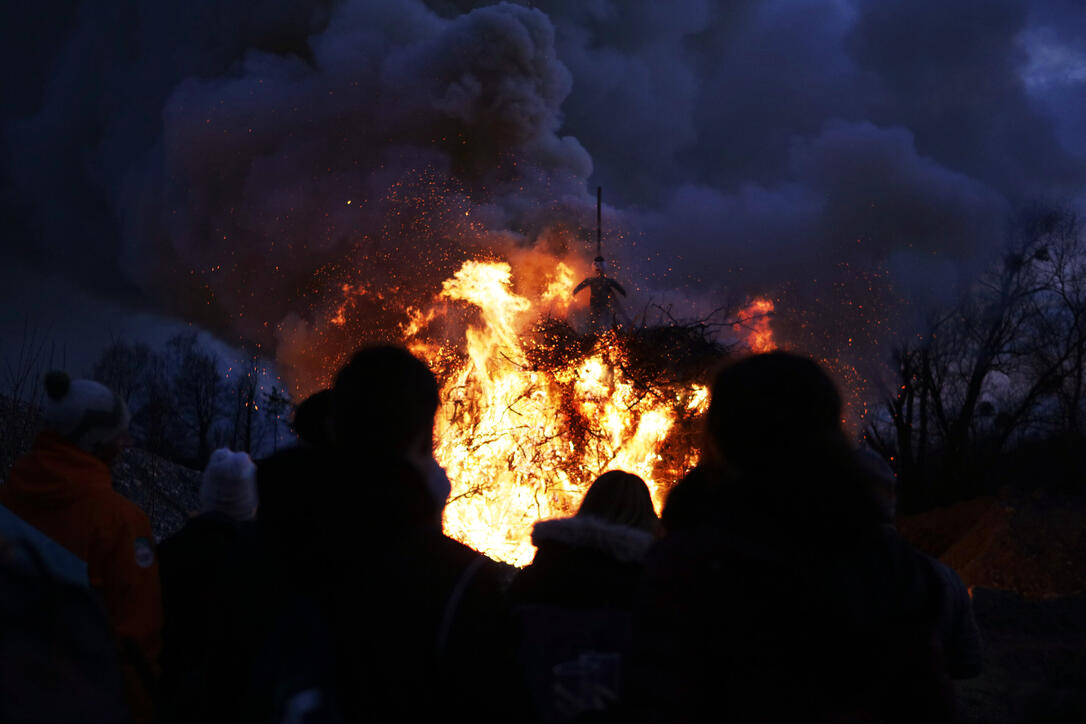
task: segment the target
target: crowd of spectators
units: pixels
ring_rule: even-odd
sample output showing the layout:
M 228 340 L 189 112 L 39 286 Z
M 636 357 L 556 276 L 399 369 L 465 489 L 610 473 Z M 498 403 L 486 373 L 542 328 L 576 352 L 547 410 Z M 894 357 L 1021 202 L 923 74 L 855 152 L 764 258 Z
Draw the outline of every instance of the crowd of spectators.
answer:
M 299 443 L 255 463 L 244 453 L 216 450 L 202 476 L 199 512 L 174 536 L 155 546 L 146 514 L 111 489 L 110 463 L 126 442 L 129 415 L 121 399 L 100 384 L 51 372 L 46 381 L 45 430 L 0 488 L 0 681 L 0 720 L 16 722 L 62 721 L 291 724 L 376 721 L 675 722 L 709 721 L 950 722 L 955 718 L 952 679 L 977 676 L 981 662 L 980 641 L 968 594 L 955 572 L 907 544 L 893 528 L 893 474 L 850 442 L 842 427 L 841 397 L 827 374 L 810 359 L 781 351 L 747 357 L 722 368 L 713 381 L 700 463 L 672 488 L 659 519 L 644 480 L 624 471 L 606 471 L 589 486 L 574 517 L 538 521 L 531 538 L 538 551 L 531 565 L 515 571 L 444 535 L 441 521 L 451 484 L 433 453 L 434 418 L 440 403 L 438 382 L 424 363 L 400 347 L 369 347 L 356 352 L 328 389 L 299 405 L 295 419 Z

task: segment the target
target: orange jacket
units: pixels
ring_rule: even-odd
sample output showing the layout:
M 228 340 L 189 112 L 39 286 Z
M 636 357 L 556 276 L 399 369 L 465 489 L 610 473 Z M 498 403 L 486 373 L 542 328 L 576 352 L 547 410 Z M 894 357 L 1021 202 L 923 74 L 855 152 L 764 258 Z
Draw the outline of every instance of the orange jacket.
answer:
M 15 463 L 5 484 L 0 487 L 0 504 L 85 562 L 90 586 L 102 596 L 114 633 L 122 645 L 122 654 L 134 643 L 153 672 L 157 668 L 162 620 L 161 598 L 157 558 L 154 553 L 149 519 L 141 509 L 112 489 L 111 471 L 106 463 L 52 433 L 44 432 L 36 440 L 33 450 Z

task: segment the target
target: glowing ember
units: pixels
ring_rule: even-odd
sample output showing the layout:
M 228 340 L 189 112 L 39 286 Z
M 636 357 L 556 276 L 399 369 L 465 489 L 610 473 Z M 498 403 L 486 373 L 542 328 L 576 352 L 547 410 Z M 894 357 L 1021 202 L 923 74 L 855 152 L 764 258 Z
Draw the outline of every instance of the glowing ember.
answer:
M 357 298 L 368 293 L 367 287 L 360 285 L 343 284 L 341 290 L 345 300 L 339 306 L 335 314 L 330 320 L 331 324 L 341 327 L 347 323 L 347 311 Z
M 622 468 L 646 480 L 659 508 L 665 488 L 696 461 L 693 444 L 669 444 L 669 440 L 693 429 L 692 423 L 708 406 L 708 389 L 696 383 L 652 385 L 630 377 L 631 364 L 621 335 L 609 332 L 597 338 L 575 336 L 550 340 L 537 324 L 565 315 L 574 303 L 571 293 L 576 275 L 570 265 L 553 258 L 546 278 L 534 280 L 537 302 L 514 292 L 512 268 L 505 262 L 467 261 L 443 286 L 434 308 L 425 312 L 412 308 L 402 329 L 409 348 L 443 373 L 442 402 L 436 425 L 436 456 L 448 472 L 453 488 L 445 518 L 446 533 L 499 560 L 522 566 L 532 560 L 531 526 L 539 519 L 573 514 L 590 481 L 604 471 Z M 435 319 L 438 307 L 465 306 L 476 313 L 479 321 L 466 327 L 463 349 L 428 342 L 418 334 Z M 757 299 L 739 319 L 750 326 L 749 344 L 759 349 L 772 348 L 768 314 L 773 303 Z

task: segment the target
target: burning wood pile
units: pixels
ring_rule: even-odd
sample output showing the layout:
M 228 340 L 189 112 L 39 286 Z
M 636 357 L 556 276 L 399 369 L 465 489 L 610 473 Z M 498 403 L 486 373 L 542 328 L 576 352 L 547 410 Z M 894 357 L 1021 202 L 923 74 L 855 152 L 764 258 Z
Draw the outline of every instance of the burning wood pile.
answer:
M 586 488 L 599 473 L 618 468 L 643 477 L 659 506 L 668 488 L 698 460 L 697 421 L 708 405 L 708 375 L 731 351 L 704 324 L 647 326 L 581 334 L 572 319 L 573 266 L 557 259 L 529 285 L 516 285 L 511 265 L 503 261 L 467 261 L 445 282 L 430 309 L 409 311 L 410 321 L 402 327 L 405 345 L 429 362 L 442 384 L 442 405 L 435 424 L 436 455 L 454 485 L 444 521 L 448 534 L 495 558 L 519 566 L 531 561 L 530 529 L 536 520 L 573 514 Z M 772 346 L 768 318 L 772 303 L 758 299 L 735 324 L 743 332 L 740 344 L 761 350 Z

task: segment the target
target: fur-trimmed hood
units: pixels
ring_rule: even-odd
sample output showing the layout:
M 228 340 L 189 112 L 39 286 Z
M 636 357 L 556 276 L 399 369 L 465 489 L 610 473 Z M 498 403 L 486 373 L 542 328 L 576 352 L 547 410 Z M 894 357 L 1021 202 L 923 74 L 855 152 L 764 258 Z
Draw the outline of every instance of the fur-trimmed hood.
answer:
M 602 553 L 621 562 L 642 562 L 654 540 L 653 534 L 632 527 L 610 523 L 592 516 L 578 516 L 574 517 L 540 521 L 533 527 L 532 542 L 538 548 L 550 543 L 556 543 L 576 548 L 584 548 Z

